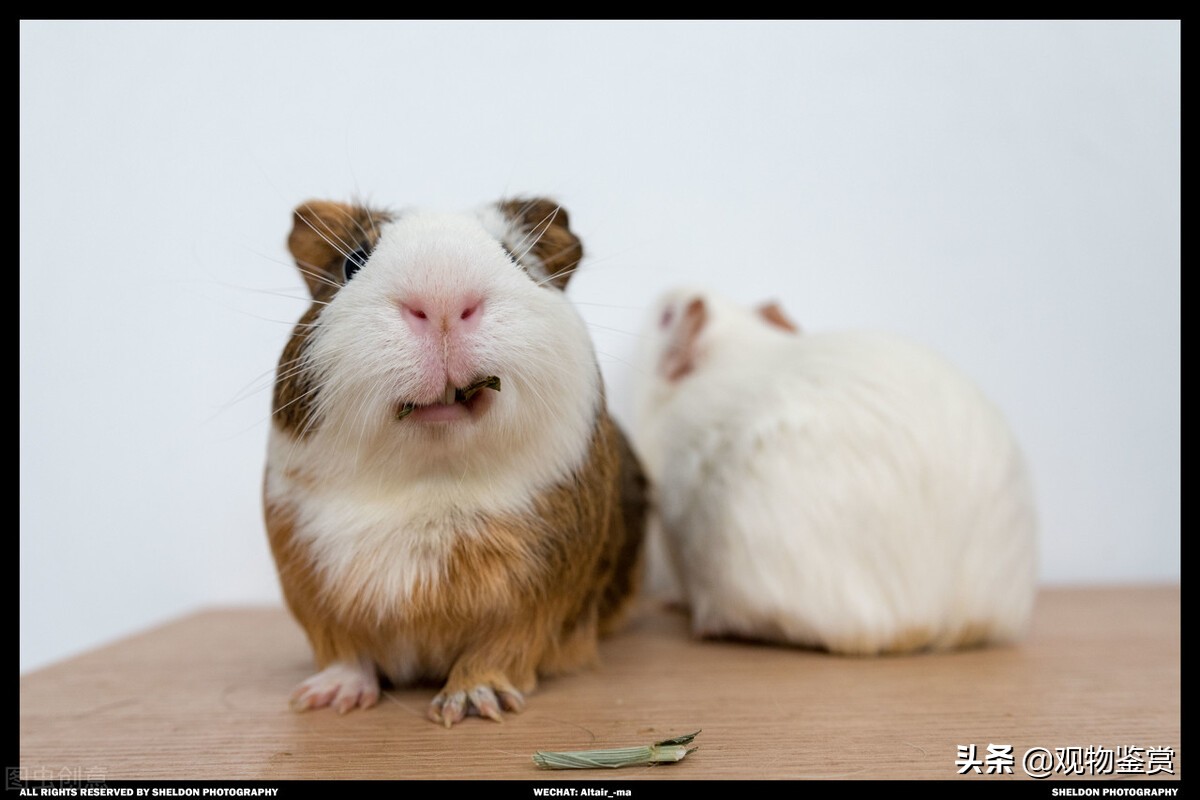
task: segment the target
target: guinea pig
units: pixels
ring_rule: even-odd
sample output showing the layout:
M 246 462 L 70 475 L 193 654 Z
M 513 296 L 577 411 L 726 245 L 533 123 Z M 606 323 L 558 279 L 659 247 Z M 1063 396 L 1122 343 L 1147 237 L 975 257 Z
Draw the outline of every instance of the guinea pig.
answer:
M 891 335 L 861 332 L 803 333 L 775 303 L 749 310 L 707 290 L 680 289 L 663 296 L 647 325 L 646 362 L 635 383 L 634 443 L 657 494 L 662 534 L 697 636 L 762 640 L 860 656 L 942 649 L 1016 641 L 1027 627 L 1036 591 L 1036 516 L 1030 478 L 1017 442 L 999 411 L 958 370 L 927 349 Z
M 469 714 L 501 720 L 505 711 L 520 711 L 540 676 L 564 673 L 595 662 L 598 636 L 613 630 L 628 609 L 638 584 L 648 486 L 637 458 L 607 410 L 602 380 L 586 325 L 563 291 L 583 254 L 563 209 L 545 198 L 501 201 L 468 213 L 392 212 L 328 201 L 305 202 L 296 209 L 288 246 L 313 299 L 283 350 L 277 369 L 263 491 L 266 528 L 286 603 L 308 636 L 318 672 L 295 688 L 290 704 L 297 710 L 331 707 L 340 713 L 377 703 L 382 679 L 396 685 L 430 680 L 444 685 L 428 707 L 429 718 L 450 727 Z

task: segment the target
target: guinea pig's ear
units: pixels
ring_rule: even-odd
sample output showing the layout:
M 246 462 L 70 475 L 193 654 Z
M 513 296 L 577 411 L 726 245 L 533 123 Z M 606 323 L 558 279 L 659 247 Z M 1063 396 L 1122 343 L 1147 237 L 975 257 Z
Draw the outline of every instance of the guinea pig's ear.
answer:
M 801 328 L 789 318 L 777 302 L 772 301 L 764 304 L 757 308 L 757 312 L 767 323 L 790 333 L 801 333 Z
M 288 238 L 288 247 L 313 297 L 329 294 L 331 289 L 344 283 L 344 268 L 346 259 L 360 249 L 370 250 L 378 239 L 378 225 L 390 219 L 390 215 L 360 206 L 331 201 L 311 200 L 299 205 L 293 213 L 293 227 Z
M 707 306 L 702 298 L 696 296 L 680 308 L 670 307 L 664 309 L 660 325 L 668 329 L 666 346 L 660 359 L 659 370 L 666 380 L 674 382 L 680 380 L 695 369 L 699 353 L 699 336 L 707 322 L 708 314 Z
M 498 207 L 512 222 L 518 235 L 516 241 L 506 243 L 515 259 L 521 263 L 538 282 L 547 281 L 561 290 L 565 287 L 583 255 L 582 242 L 569 230 L 569 221 L 567 211 L 552 200 L 538 197 L 517 199 L 499 203 Z

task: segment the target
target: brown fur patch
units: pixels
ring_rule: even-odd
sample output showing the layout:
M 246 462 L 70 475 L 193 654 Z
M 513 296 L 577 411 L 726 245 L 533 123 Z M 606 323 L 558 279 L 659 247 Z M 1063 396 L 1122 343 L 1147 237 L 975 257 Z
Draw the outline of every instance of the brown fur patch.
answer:
M 531 247 L 528 242 L 520 246 L 522 250 L 526 248 L 538 259 L 551 283 L 561 289 L 565 287 L 583 255 L 582 242 L 569 230 L 569 219 L 566 210 L 551 200 L 544 198 L 524 198 L 498 203 L 500 210 L 517 224 L 518 228 L 534 242 Z M 514 257 L 521 255 L 515 252 Z
M 372 248 L 379 239 L 379 225 L 393 219 L 390 213 L 337 202 L 312 200 L 299 205 L 293 213 L 293 227 L 288 238 L 288 246 L 314 301 L 295 326 L 278 363 L 272 405 L 273 417 L 283 430 L 301 437 L 308 435 L 318 424 L 312 415 L 317 389 L 302 360 L 320 310 L 334 297 L 344 280 L 342 271 L 347 254 L 360 247 Z
M 758 307 L 757 312 L 768 324 L 790 333 L 799 333 L 800 329 L 798 325 L 790 319 L 779 304 L 775 302 L 769 302 Z
M 484 683 L 531 691 L 540 676 L 577 669 L 595 661 L 599 631 L 612 629 L 631 600 L 636 585 L 647 500 L 645 479 L 621 432 L 607 414 L 601 413 L 593 435 L 589 458 L 578 473 L 538 498 L 530 517 L 491 517 L 480 521 L 480 529 L 460 536 L 453 547 L 440 582 L 418 586 L 409 597 L 380 597 L 365 592 L 366 579 L 355 579 L 371 570 L 370 558 L 363 555 L 340 585 L 327 585 L 306 544 L 296 538 L 294 512 L 273 497 L 264 498 L 268 533 L 287 604 L 308 635 L 319 669 L 339 660 L 368 656 L 385 673 L 401 641 L 410 645 L 424 677 L 446 680 L 445 691 L 460 691 Z
M 681 312 L 681 318 L 672 332 L 660 359 L 659 370 L 666 380 L 673 382 L 677 381 L 689 374 L 695 369 L 700 353 L 699 337 L 707 322 L 708 314 L 707 307 L 702 298 L 693 298 Z
M 313 330 L 313 325 L 319 314 L 321 306 L 315 303 L 308 308 L 295 327 L 284 348 L 277 366 L 272 402 L 272 413 L 275 423 L 290 434 L 302 438 L 310 433 L 316 426 L 316 421 L 313 417 L 313 409 L 316 397 L 316 388 L 309 373 L 303 362 L 308 342 Z
M 601 634 L 609 634 L 622 622 L 641 582 L 644 546 L 644 531 L 651 505 L 649 481 L 627 438 L 616 424 L 611 424 L 619 445 L 620 473 L 620 506 L 625 534 L 621 539 L 622 545 L 617 551 L 612 577 L 603 596 L 600 611 Z M 634 531 L 638 535 L 628 535 Z
M 288 238 L 288 247 L 314 299 L 323 300 L 332 295 L 343 282 L 342 268 L 347 256 L 360 247 L 372 248 L 378 242 L 380 225 L 394 219 L 389 212 L 370 209 L 363 206 L 329 201 L 311 200 L 300 204 L 293 212 L 293 227 Z

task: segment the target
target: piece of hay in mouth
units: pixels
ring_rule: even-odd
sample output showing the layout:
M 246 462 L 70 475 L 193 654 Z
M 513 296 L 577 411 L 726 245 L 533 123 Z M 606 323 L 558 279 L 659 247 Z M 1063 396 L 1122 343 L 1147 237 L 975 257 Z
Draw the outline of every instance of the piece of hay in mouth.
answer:
M 491 389 L 498 392 L 501 390 L 501 382 L 498 376 L 488 376 L 461 390 L 457 390 L 456 395 L 456 401 L 460 401 L 458 394 L 462 395 L 461 401 L 469 401 L 475 394 L 484 389 Z
M 630 766 L 642 766 L 678 762 L 699 747 L 687 747 L 700 732 L 696 732 L 665 740 L 648 746 L 560 752 L 538 751 L 532 757 L 535 764 L 543 769 L 565 769 L 618 768 Z
M 498 376 L 487 376 L 464 388 L 456 389 L 455 402 L 468 402 L 475 394 L 484 389 L 491 389 L 497 392 L 501 390 L 501 382 Z M 406 403 L 399 407 L 396 414 L 396 420 L 402 420 L 416 409 L 416 404 Z

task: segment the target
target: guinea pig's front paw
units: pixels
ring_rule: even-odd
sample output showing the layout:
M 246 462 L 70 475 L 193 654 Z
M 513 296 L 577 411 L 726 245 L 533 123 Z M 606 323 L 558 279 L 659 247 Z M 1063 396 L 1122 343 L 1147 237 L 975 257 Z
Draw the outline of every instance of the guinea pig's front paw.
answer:
M 431 720 L 444 724 L 448 728 L 471 714 L 502 722 L 502 709 L 513 712 L 522 711 L 525 702 L 522 693 L 503 680 L 483 682 L 468 689 L 452 690 L 448 684 L 430 703 L 428 715 Z
M 302 711 L 330 706 L 339 713 L 345 713 L 357 707 L 366 709 L 376 704 L 381 693 L 378 678 L 372 664 L 339 662 L 312 676 L 295 688 L 290 699 L 290 707 L 295 711 Z

